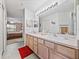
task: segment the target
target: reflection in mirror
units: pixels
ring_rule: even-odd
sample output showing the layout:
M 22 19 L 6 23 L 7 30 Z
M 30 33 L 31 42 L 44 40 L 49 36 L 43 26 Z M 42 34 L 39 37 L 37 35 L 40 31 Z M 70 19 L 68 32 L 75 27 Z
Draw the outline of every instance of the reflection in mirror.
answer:
M 15 41 L 18 41 L 13 39 L 19 39 L 19 38 L 22 38 L 23 25 L 22 25 L 22 22 L 14 18 L 9 18 L 9 17 L 7 18 L 7 42 L 8 42 L 8 44 L 14 43 Z M 11 40 L 11 41 L 8 40 Z M 13 40 L 14 40 L 14 41 Z M 12 42 L 11 41 L 12 41 Z
M 74 8 L 75 10 L 74 4 L 74 0 L 67 0 L 62 3 L 63 4 L 58 5 L 54 8 L 52 8 L 43 13 L 40 14 L 40 25 L 41 23 L 40 30 L 42 32 L 44 32 L 56 34 L 58 33 L 61 34 L 65 34 L 74 35 L 76 31 L 75 24 L 74 26 L 75 22 L 75 19 L 76 21 L 75 16 L 74 10 L 75 12 Z

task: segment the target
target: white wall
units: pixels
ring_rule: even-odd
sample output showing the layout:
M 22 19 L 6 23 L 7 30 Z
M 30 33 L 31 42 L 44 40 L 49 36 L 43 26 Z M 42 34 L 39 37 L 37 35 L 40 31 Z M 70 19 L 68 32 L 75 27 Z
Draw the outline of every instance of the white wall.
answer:
M 23 22 L 23 29 L 24 27 L 23 32 L 23 36 L 24 38 L 25 39 L 26 39 L 26 33 L 29 32 L 34 32 L 34 31 L 38 32 L 39 27 L 35 28 L 34 27 L 34 22 L 38 22 L 36 23 L 39 24 L 39 17 L 35 15 L 35 13 L 33 11 L 26 8 L 24 10 L 24 16 L 25 18 Z M 24 41 L 24 42 L 26 46 L 26 40 L 25 40 Z
M 6 29 L 7 21 L 7 14 L 6 9 L 5 0 L 3 0 L 3 4 L 4 12 L 4 17 L 3 15 L 4 19 L 4 42 L 3 40 L 4 44 L 4 52 L 6 50 L 7 42 L 7 27 Z
M 7 11 L 7 15 L 8 17 L 12 17 L 16 18 L 16 17 L 20 18 L 23 17 L 23 12 L 22 8 L 23 10 L 21 2 L 22 4 L 22 1 L 20 0 L 5 0 Z
M 3 27 L 4 23 L 3 22 L 3 10 L 1 4 L 0 7 L 0 53 L 3 49 L 3 35 L 4 31 L 3 33 Z
M 38 31 L 38 26 L 37 29 L 36 28 L 34 28 L 34 22 L 37 22 L 37 24 L 39 24 L 39 17 L 35 15 L 35 13 L 32 10 L 29 10 L 29 9 L 25 8 L 25 32 L 33 32 L 35 30 L 35 31 L 37 30 Z M 36 29 L 36 30 L 35 29 Z
M 6 32 L 5 32 L 5 17 L 4 17 L 5 16 L 5 8 L 4 8 L 3 0 L 0 0 L 0 59 L 2 59 L 2 52 L 3 52 L 3 50 L 4 50 L 5 46 L 4 46 L 5 41 L 4 40 L 7 40 L 5 39 L 6 37 L 5 35 L 6 35 Z M 3 4 L 3 7 L 2 7 L 2 4 Z M 3 8 L 4 8 L 4 9 Z M 5 34 L 4 34 L 5 33 Z
M 33 22 L 34 16 L 33 11 L 29 10 L 30 9 L 25 8 L 25 32 L 29 31 L 30 32 L 34 30 L 32 30 L 33 26 Z M 28 27 L 29 26 L 31 27 Z
M 77 7 L 77 36 L 79 39 L 79 4 Z

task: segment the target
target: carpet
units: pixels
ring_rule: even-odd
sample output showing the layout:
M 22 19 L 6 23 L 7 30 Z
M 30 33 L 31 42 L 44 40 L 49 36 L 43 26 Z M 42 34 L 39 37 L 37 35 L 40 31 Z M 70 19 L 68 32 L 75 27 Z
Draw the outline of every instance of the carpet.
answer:
M 27 46 L 23 46 L 25 47 L 22 47 L 18 49 L 21 57 L 21 59 L 23 59 L 28 56 L 32 54 L 33 53 L 31 49 Z

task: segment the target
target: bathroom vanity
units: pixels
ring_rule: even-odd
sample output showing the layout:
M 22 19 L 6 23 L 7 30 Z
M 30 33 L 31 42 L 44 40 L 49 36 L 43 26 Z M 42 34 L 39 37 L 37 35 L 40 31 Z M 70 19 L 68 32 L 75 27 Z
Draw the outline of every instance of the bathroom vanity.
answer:
M 40 18 L 36 19 L 40 21 L 36 22 L 38 23 L 34 25 L 35 22 L 31 21 L 28 22 L 27 20 L 30 18 L 26 17 L 25 16 L 26 22 L 25 20 L 26 28 L 25 30 L 26 34 L 25 32 L 26 40 L 25 38 L 26 43 L 39 58 L 40 56 L 40 59 L 79 59 L 79 39 L 77 39 L 77 35 L 79 35 L 78 32 L 79 34 L 78 30 L 79 32 L 78 26 L 79 28 L 77 21 L 78 21 L 75 15 L 77 14 L 76 11 L 77 13 L 76 9 L 75 0 L 65 0 L 64 2 L 59 5 L 59 3 L 58 1 L 58 5 L 57 5 L 54 7 L 47 5 L 49 6 L 45 7 L 38 11 L 36 12 L 40 12 L 38 14 L 38 16 Z M 38 31 L 33 29 L 36 27 L 39 28 Z M 38 26 L 34 26 L 38 24 L 39 24 Z M 34 18 L 31 19 L 34 20 Z M 29 29 L 29 30 L 26 29 L 30 28 Z M 33 23 L 30 23 L 31 22 Z M 33 31 L 30 31 L 31 30 Z M 39 33 L 36 33 L 37 32 Z M 43 33 L 40 33 L 41 32 Z
M 78 42 L 75 38 L 75 41 L 74 39 L 70 39 L 69 41 L 69 39 L 61 38 L 61 39 L 57 37 L 52 36 L 54 35 L 47 34 L 49 35 L 45 34 L 41 34 L 39 33 L 35 34 L 31 33 L 27 33 L 26 35 L 27 43 L 26 43 L 39 58 L 40 56 L 40 59 L 79 59 L 79 51 Z

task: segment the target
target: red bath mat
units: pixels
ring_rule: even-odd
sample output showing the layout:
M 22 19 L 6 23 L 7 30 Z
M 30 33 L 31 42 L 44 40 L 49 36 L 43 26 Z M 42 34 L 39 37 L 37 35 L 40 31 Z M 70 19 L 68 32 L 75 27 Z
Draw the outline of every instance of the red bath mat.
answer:
M 18 49 L 21 57 L 21 59 L 23 59 L 31 54 L 32 54 L 32 50 L 27 46 L 23 47 Z

